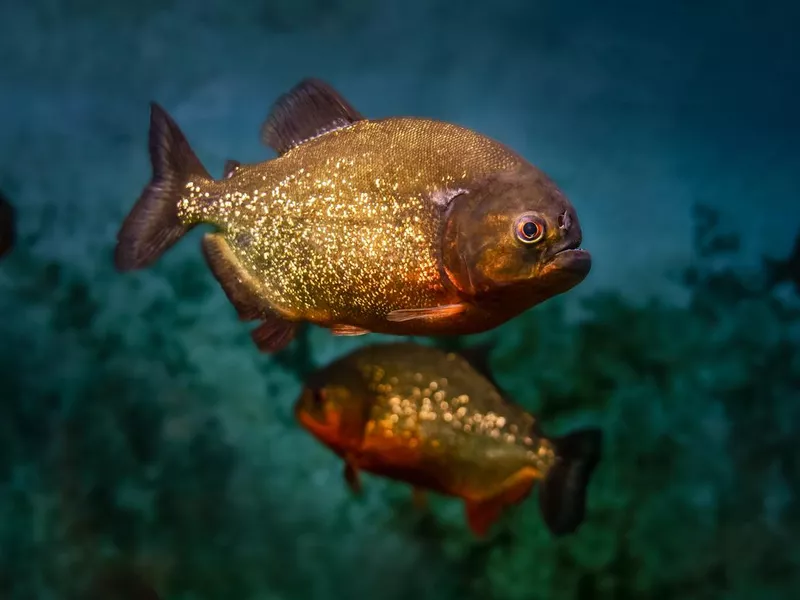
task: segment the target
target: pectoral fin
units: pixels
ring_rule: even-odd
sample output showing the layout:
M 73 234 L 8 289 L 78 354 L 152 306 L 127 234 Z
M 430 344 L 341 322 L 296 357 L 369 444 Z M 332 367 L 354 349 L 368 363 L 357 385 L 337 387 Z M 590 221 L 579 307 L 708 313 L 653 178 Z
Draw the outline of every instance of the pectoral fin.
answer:
M 334 336 L 358 336 L 370 333 L 369 330 L 364 329 L 353 326 L 347 325 L 335 325 L 330 328 Z
M 401 309 L 390 312 L 386 317 L 388 321 L 397 322 L 403 322 L 413 320 L 444 320 L 458 315 L 466 311 L 467 305 L 462 303 L 458 303 L 429 308 Z

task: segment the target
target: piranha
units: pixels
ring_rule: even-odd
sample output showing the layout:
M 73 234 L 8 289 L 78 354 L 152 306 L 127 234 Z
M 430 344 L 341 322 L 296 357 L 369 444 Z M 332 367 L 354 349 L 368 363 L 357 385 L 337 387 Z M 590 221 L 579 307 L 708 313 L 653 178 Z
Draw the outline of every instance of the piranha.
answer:
M 203 236 L 202 249 L 208 266 L 242 320 L 261 322 L 251 333 L 256 345 L 264 352 L 278 352 L 292 340 L 300 322 L 329 328 L 336 335 L 359 335 L 371 332 L 401 335 L 465 335 L 494 328 L 531 307 L 574 287 L 586 277 L 591 267 L 591 255 L 580 247 L 582 235 L 575 209 L 563 193 L 544 173 L 503 144 L 461 126 L 429 119 L 406 117 L 366 119 L 326 82 L 308 78 L 277 99 L 262 127 L 261 140 L 279 154 L 276 158 L 250 165 L 228 160 L 221 179 L 215 180 L 200 162 L 174 120 L 159 105 L 151 103 L 149 144 L 153 176 L 119 229 L 114 265 L 122 272 L 149 267 L 194 226 L 206 223 L 215 229 Z
M 472 357 L 406 342 L 362 347 L 312 374 L 295 405 L 295 415 L 305 429 L 344 460 L 344 478 L 355 494 L 362 490 L 361 470 L 412 485 L 417 503 L 424 501 L 426 490 L 465 500 L 467 524 L 477 536 L 484 536 L 507 508 L 524 500 L 538 482 L 539 507 L 545 524 L 556 537 L 576 531 L 584 520 L 587 488 L 592 474 L 601 457 L 602 432 L 595 428 L 580 429 L 561 437 L 546 437 L 540 430 L 537 419 L 507 397 Z
M 6 255 L 13 247 L 15 242 L 16 234 L 15 212 L 13 206 L 0 194 L 0 257 Z

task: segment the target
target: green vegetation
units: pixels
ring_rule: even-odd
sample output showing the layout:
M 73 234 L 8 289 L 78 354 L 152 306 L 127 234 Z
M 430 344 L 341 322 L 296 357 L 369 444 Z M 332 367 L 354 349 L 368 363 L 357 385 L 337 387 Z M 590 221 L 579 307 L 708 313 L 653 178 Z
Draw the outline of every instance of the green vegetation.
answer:
M 304 372 L 359 344 L 374 343 L 377 337 L 333 342 L 325 331 L 308 331 L 279 359 L 258 354 L 199 257 L 165 259 L 152 272 L 123 278 L 101 264 L 91 276 L 31 254 L 25 239 L 0 267 L 0 428 L 0 596 L 11 599 L 80 598 L 92 578 L 116 565 L 129 565 L 153 582 L 165 599 L 442 598 L 508 600 L 793 598 L 800 587 L 800 457 L 796 440 L 800 437 L 800 308 L 787 289 L 767 287 L 761 272 L 741 268 L 734 238 L 720 233 L 713 212 L 697 211 L 696 259 L 680 280 L 689 298 L 683 307 L 654 300 L 639 306 L 612 292 L 587 298 L 580 321 L 568 320 L 563 300 L 551 301 L 505 327 L 459 343 L 492 342 L 491 363 L 502 385 L 557 433 L 585 423 L 600 423 L 607 435 L 606 453 L 591 487 L 587 523 L 575 536 L 554 542 L 541 524 L 535 497 L 509 512 L 488 540 L 477 541 L 468 534 L 459 502 L 436 497 L 428 514 L 415 511 L 405 486 L 367 477 L 365 498 L 351 498 L 341 480 L 341 464 L 295 425 L 290 412 Z

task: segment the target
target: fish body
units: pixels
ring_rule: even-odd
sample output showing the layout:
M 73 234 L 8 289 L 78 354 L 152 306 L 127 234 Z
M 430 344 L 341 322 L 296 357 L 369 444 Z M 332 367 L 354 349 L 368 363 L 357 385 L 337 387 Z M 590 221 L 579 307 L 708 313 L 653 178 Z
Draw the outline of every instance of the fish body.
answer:
M 213 223 L 222 230 L 233 257 L 251 275 L 258 294 L 285 317 L 317 323 L 351 324 L 371 331 L 412 332 L 420 326 L 413 322 L 388 322 L 385 315 L 411 307 L 431 307 L 459 303 L 458 292 L 440 270 L 440 236 L 445 218 L 444 203 L 473 177 L 521 165 L 520 160 L 499 145 L 468 130 L 445 123 L 408 118 L 356 122 L 350 127 L 306 142 L 273 161 L 238 168 L 229 179 L 195 185 L 181 203 L 179 217 L 185 222 Z M 221 203 L 204 203 L 199 199 L 206 194 L 226 200 Z M 453 327 L 444 320 L 430 324 L 432 331 Z
M 228 161 L 223 178 L 214 180 L 196 158 L 174 121 L 156 105 L 152 107 L 150 140 L 154 175 L 119 232 L 115 264 L 122 271 L 148 266 L 190 229 L 199 224 L 211 224 L 217 231 L 206 235 L 202 244 L 206 260 L 242 319 L 263 321 L 253 336 L 264 351 L 278 351 L 292 339 L 296 323 L 307 322 L 330 328 L 337 335 L 360 335 L 369 331 L 401 335 L 472 334 L 496 327 L 526 309 L 575 286 L 589 273 L 590 254 L 578 248 L 582 235 L 573 206 L 547 176 L 503 144 L 458 125 L 427 119 L 404 117 L 366 120 L 329 86 L 314 80 L 301 83 L 276 103 L 261 135 L 278 153 L 278 158 L 252 165 Z
M 16 236 L 16 217 L 15 212 L 11 204 L 0 194 L 0 259 L 10 252 L 14 245 Z
M 464 499 L 469 525 L 476 534 L 483 535 L 507 506 L 527 498 L 536 482 L 544 484 L 540 496 L 544 518 L 551 530 L 558 534 L 574 531 L 583 519 L 585 488 L 600 454 L 600 432 L 589 429 L 560 438 L 549 438 L 542 433 L 534 416 L 504 396 L 494 383 L 461 355 L 410 343 L 367 346 L 342 358 L 312 375 L 295 407 L 296 417 L 315 437 L 344 459 L 346 478 L 354 489 L 361 489 L 357 473 L 364 471 L 408 483 L 417 488 Z

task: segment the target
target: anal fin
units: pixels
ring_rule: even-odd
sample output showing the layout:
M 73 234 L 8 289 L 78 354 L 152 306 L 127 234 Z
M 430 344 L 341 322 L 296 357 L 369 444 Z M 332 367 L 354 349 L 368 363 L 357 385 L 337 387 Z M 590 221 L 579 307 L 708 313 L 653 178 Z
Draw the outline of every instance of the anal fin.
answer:
M 466 500 L 466 512 L 468 524 L 473 533 L 479 537 L 484 537 L 497 520 L 501 517 L 506 507 L 519 503 L 531 493 L 534 483 L 540 476 L 534 469 L 523 468 L 509 478 L 503 486 L 503 491 L 491 497 L 479 500 Z
M 478 537 L 485 537 L 491 527 L 501 516 L 504 504 L 496 499 L 481 502 L 473 501 L 467 501 L 465 505 L 467 522 L 471 531 Z
M 205 235 L 202 242 L 202 250 L 207 263 L 214 276 L 218 281 L 227 297 L 236 310 L 241 321 L 260 320 L 264 322 L 251 332 L 254 343 L 261 351 L 271 353 L 279 351 L 291 342 L 296 330 L 296 324 L 287 320 L 276 314 L 266 301 L 259 296 L 251 276 L 240 265 L 227 242 L 221 234 L 211 233 Z

